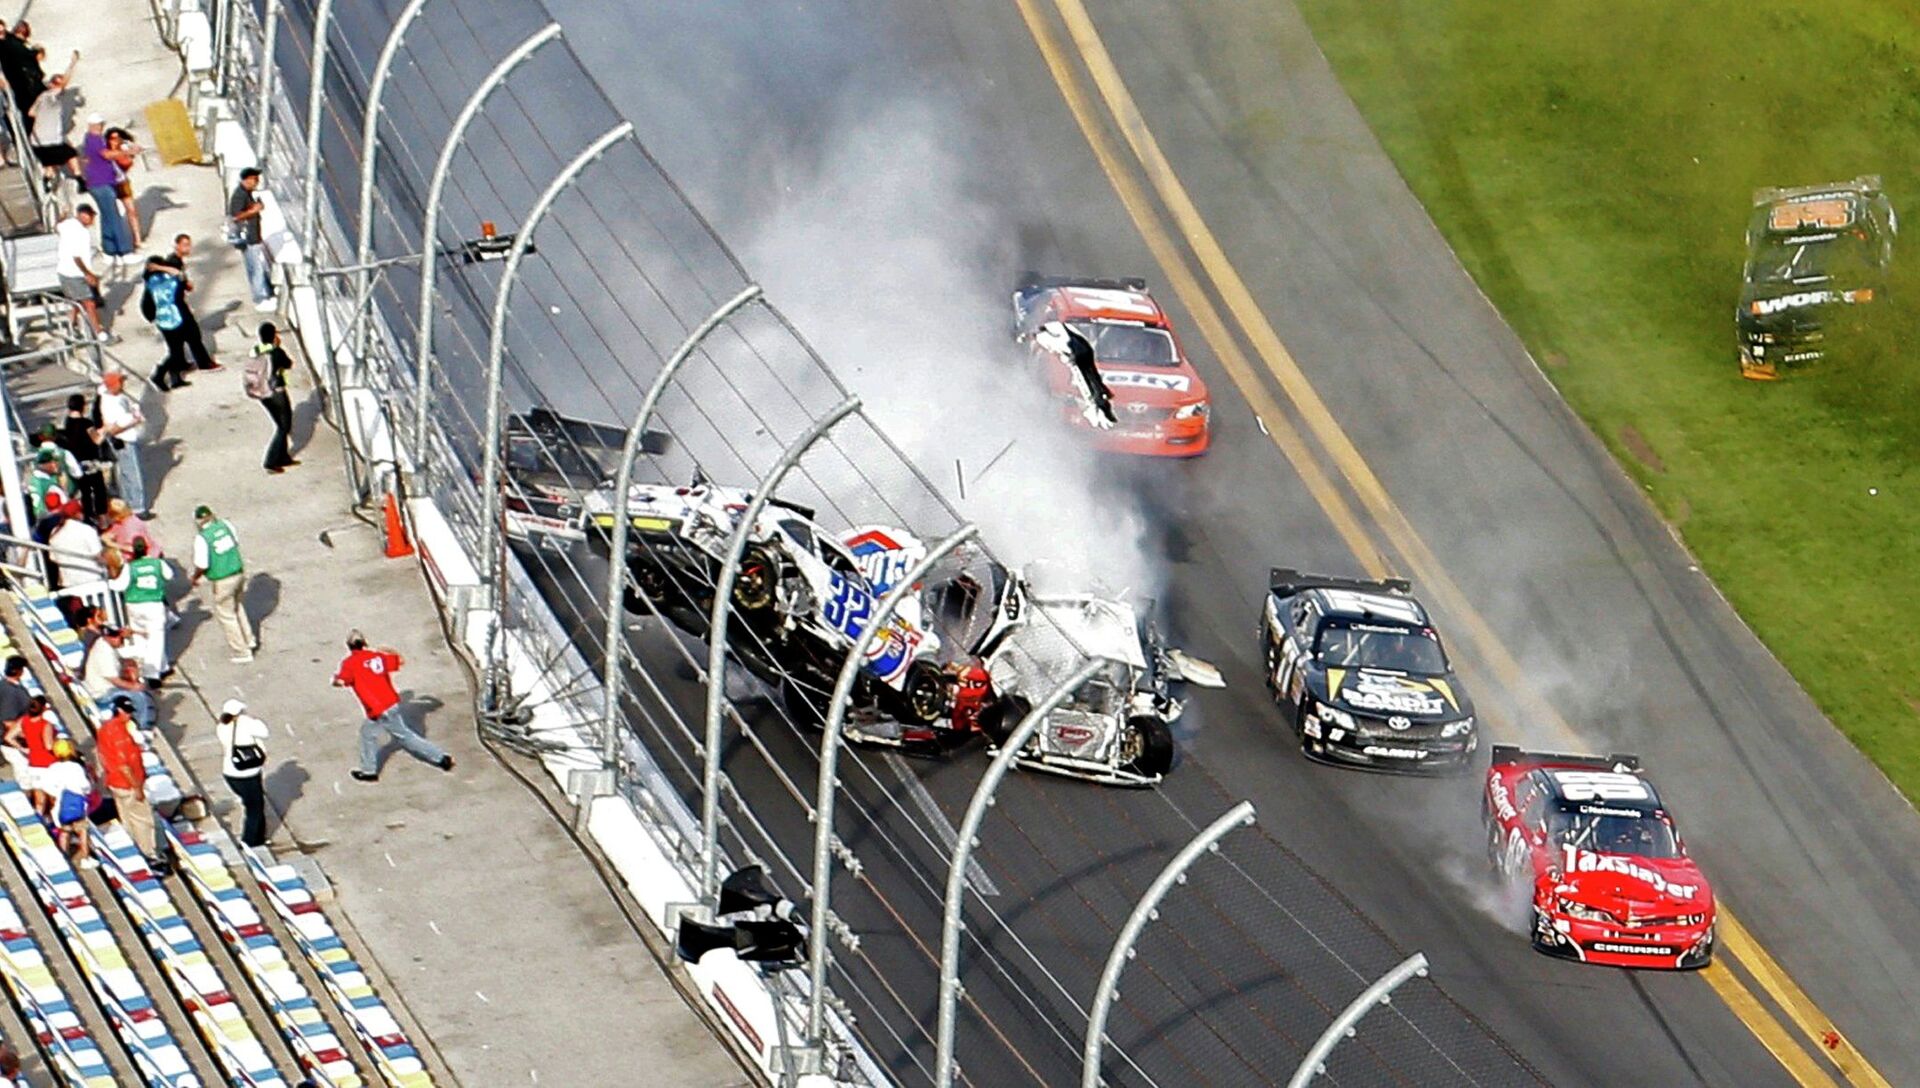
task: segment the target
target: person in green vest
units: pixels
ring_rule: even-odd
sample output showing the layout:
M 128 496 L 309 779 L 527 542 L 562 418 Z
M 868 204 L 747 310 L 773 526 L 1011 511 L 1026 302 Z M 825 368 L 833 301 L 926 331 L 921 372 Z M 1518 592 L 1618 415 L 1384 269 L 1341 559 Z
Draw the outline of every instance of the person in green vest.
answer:
M 57 449 L 44 447 L 37 451 L 34 468 L 27 479 L 32 499 L 31 517 L 36 523 L 64 504 L 71 488 L 62 471 L 61 454 Z
M 133 543 L 130 559 L 110 584 L 122 594 L 129 623 L 136 637 L 131 649 L 133 657 L 139 661 L 143 678 L 149 688 L 157 688 L 171 669 L 166 644 L 168 620 L 167 587 L 174 575 L 172 567 L 162 558 L 148 555 L 146 540 L 136 538 Z
M 189 585 L 197 585 L 203 578 L 211 584 L 213 599 L 213 611 L 225 634 L 235 663 L 251 663 L 257 643 L 244 607 L 245 569 L 235 532 L 227 522 L 216 517 L 208 505 L 199 505 L 194 512 L 198 530 L 193 547 L 193 569 Z

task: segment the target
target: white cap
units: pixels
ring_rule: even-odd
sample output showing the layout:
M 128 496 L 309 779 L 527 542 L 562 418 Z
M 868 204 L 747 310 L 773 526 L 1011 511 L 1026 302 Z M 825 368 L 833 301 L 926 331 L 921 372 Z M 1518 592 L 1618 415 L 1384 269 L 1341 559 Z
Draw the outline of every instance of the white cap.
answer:
M 246 704 L 238 699 L 227 699 L 222 707 L 222 715 L 237 716 L 246 712 Z
M 88 126 L 97 125 L 104 125 L 107 119 L 104 114 L 96 112 L 89 115 L 86 122 Z

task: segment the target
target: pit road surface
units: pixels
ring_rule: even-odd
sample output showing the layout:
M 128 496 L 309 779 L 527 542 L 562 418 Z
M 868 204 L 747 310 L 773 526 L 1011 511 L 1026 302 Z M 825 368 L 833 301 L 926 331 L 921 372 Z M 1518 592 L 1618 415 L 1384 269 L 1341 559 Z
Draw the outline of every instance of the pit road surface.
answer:
M 1216 394 L 1217 447 L 1195 465 L 1112 465 L 1110 480 L 1157 516 L 1172 627 L 1182 643 L 1226 669 L 1230 689 L 1196 699 L 1199 734 L 1165 790 L 1201 821 L 1242 795 L 1260 807 L 1261 826 L 1330 880 L 1401 947 L 1425 950 L 1448 990 L 1556 1084 L 1873 1084 L 1871 1072 L 1806 1053 L 1808 1011 L 1783 1008 L 1746 958 L 1714 977 L 1599 972 L 1531 954 L 1479 869 L 1481 839 L 1470 781 L 1404 782 L 1305 766 L 1265 700 L 1252 631 L 1269 562 L 1341 572 L 1384 566 L 1415 575 L 1406 540 L 1322 441 L 1297 468 L 1268 437 L 1325 428 L 1276 377 L 1277 363 L 1244 312 L 1219 339 L 1203 335 L 1205 305 L 1229 313 L 1235 301 L 1211 271 L 1190 298 L 1094 153 L 1048 61 L 1093 105 L 1095 126 L 1137 190 L 1154 192 L 1103 97 L 1060 9 L 1050 4 L 649 5 L 621 11 L 616 35 L 603 7 L 565 0 L 555 11 L 601 82 L 761 277 L 842 367 L 835 329 L 886 324 L 888 306 L 952 312 L 955 327 L 1002 316 L 983 309 L 1019 268 L 1150 276 Z M 1567 748 L 1562 716 L 1588 750 L 1640 752 L 1675 809 L 1693 850 L 1742 923 L 1891 1084 L 1920 1083 L 1902 1012 L 1920 998 L 1920 974 L 1911 950 L 1920 820 L 1830 728 L 1713 593 L 1473 288 L 1347 103 L 1290 7 L 1213 0 L 1187 4 L 1125 0 L 1101 7 L 1096 27 L 1153 135 L 1264 317 L 1476 617 L 1428 593 L 1497 738 Z M 1031 907 L 1044 961 L 1074 965 L 1066 988 L 1084 1003 L 1106 936 L 1167 841 L 1122 860 L 1058 815 L 1079 805 L 1093 823 L 1121 802 L 1056 783 L 1013 783 L 1050 797 L 1017 822 L 1033 848 L 1075 880 Z M 1001 266 L 924 267 L 920 283 L 852 274 L 859 262 L 778 263 L 779 239 L 756 244 L 818 189 L 858 209 L 873 201 L 906 248 L 916 221 L 931 231 L 989 199 L 1002 234 L 965 258 L 1005 247 Z M 1179 1021 L 1135 1021 L 1114 1034 L 1129 1054 L 1193 1054 L 1192 1082 L 1252 1083 L 1277 1065 L 1219 1058 L 1238 1045 L 1276 1058 L 1290 1049 L 1245 994 L 1213 993 L 1192 983 L 1216 1035 L 1184 1040 Z M 998 1030 L 963 1022 L 962 1057 L 981 1083 L 1016 1083 L 1023 1056 L 1057 1077 L 1061 1044 L 1008 993 L 975 980 L 976 996 Z M 930 130 L 963 150 L 957 176 L 924 177 L 917 193 L 898 184 Z M 950 815 L 979 771 L 964 765 L 911 767 Z M 867 861 L 908 816 L 880 799 L 854 844 Z M 870 956 L 912 958 L 936 933 L 868 932 Z M 1188 937 L 1217 960 L 1234 957 L 1236 936 L 1190 916 Z M 901 272 L 879 232 L 852 242 L 879 272 Z M 1518 666 L 1520 685 L 1469 630 L 1480 619 Z M 1174 258 L 1200 268 L 1204 239 L 1180 225 Z M 1325 1012 L 1264 1009 L 1297 1032 Z M 1255 933 L 1274 904 L 1241 902 Z M 1333 481 L 1333 502 L 1316 503 L 1313 473 Z M 1179 948 L 1145 948 L 1136 971 Z M 904 1003 L 931 1022 L 925 992 Z M 1319 999 L 1358 987 L 1336 978 Z M 1148 218 L 1177 221 L 1149 197 Z M 1235 354 L 1256 364 L 1230 376 Z

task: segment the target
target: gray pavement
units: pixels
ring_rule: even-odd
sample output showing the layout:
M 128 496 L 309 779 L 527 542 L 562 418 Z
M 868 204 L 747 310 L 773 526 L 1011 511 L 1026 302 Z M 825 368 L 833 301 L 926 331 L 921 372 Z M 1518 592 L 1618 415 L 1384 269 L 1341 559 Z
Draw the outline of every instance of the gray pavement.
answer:
M 596 1085 L 655 1083 L 698 1088 L 752 1083 L 682 997 L 584 856 L 544 805 L 475 738 L 470 680 L 449 647 L 414 561 L 385 559 L 380 532 L 352 516 L 336 448 L 305 373 L 296 374 L 298 466 L 277 477 L 260 468 L 271 422 L 241 391 L 239 369 L 260 315 L 248 304 L 239 254 L 220 243 L 224 189 L 215 169 L 197 166 L 163 167 L 151 156 L 134 178 L 151 237 L 195 234 L 193 299 L 223 372 L 196 374 L 191 387 L 162 395 L 144 381 L 164 351 L 131 302 L 137 286 L 131 270 L 107 285 L 121 342 L 107 356 L 132 374 L 150 420 L 146 464 L 157 535 L 176 562 L 191 555 L 193 507 L 205 502 L 232 520 L 251 574 L 247 602 L 263 645 L 251 664 L 233 663 L 201 590 L 175 603 L 186 619 L 171 642 L 180 668 L 163 695 L 169 734 L 208 795 L 227 805 L 211 711 L 227 698 L 241 697 L 274 731 L 268 774 L 273 848 L 285 858 L 304 853 L 323 870 L 337 896 L 328 913 L 357 939 L 392 981 L 382 990 L 417 1026 L 416 1043 L 458 1083 Z M 56 57 L 80 48 L 81 115 L 97 109 L 119 124 L 178 89 L 180 63 L 160 45 L 140 0 L 105 0 L 87 5 L 36 5 L 33 29 Z M 414 726 L 451 751 L 459 765 L 447 774 L 391 748 L 378 784 L 350 780 L 360 713 L 350 694 L 327 685 L 354 626 L 407 657 L 399 682 Z

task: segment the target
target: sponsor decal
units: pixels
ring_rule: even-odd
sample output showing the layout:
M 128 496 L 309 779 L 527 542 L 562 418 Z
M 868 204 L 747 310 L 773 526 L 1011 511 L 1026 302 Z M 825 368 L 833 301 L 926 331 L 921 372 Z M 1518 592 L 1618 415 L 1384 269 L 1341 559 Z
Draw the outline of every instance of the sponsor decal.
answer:
M 1086 726 L 1074 724 L 1064 724 L 1054 727 L 1053 732 L 1055 739 L 1064 744 L 1078 746 L 1086 743 L 1094 738 L 1095 734 L 1094 730 Z
M 1391 714 L 1428 716 L 1442 713 L 1447 709 L 1444 700 L 1426 684 L 1400 677 L 1388 677 L 1362 672 L 1340 697 L 1352 707 Z
M 1492 779 L 1490 790 L 1495 811 L 1503 821 L 1510 821 L 1517 818 L 1518 812 L 1512 802 L 1510 790 L 1505 781 L 1496 776 Z
M 1564 870 L 1568 875 L 1590 872 L 1608 872 L 1620 874 L 1645 883 L 1661 894 L 1681 899 L 1693 899 L 1700 888 L 1695 884 L 1683 884 L 1670 882 L 1656 870 L 1639 864 L 1628 857 L 1600 854 L 1562 843 Z
M 1127 370 L 1111 370 L 1102 368 L 1100 373 L 1103 380 L 1110 388 L 1131 387 L 1176 391 L 1187 391 L 1191 385 L 1191 379 L 1179 373 L 1156 373 Z
M 1766 299 L 1756 299 L 1749 306 L 1750 312 L 1757 316 L 1767 316 L 1793 309 L 1839 302 L 1847 303 L 1870 302 L 1875 294 L 1870 287 L 1847 291 L 1821 290 L 1798 292 Z
M 1676 950 L 1664 946 L 1652 945 L 1633 945 L 1602 941 L 1590 943 L 1587 947 L 1593 951 L 1602 953 L 1647 956 L 1670 956 L 1676 954 Z
M 876 594 L 883 593 L 903 576 L 924 551 L 919 540 L 899 530 L 882 527 L 873 527 L 857 530 L 843 541 Z
M 1153 304 L 1146 296 L 1134 291 L 1106 288 L 1084 287 L 1068 287 L 1065 292 L 1072 301 L 1089 310 L 1112 310 L 1135 312 L 1147 317 L 1153 317 L 1156 311 Z
M 1419 760 L 1427 758 L 1428 754 L 1425 750 L 1373 745 L 1369 745 L 1362 749 L 1363 753 L 1371 756 L 1400 759 Z

